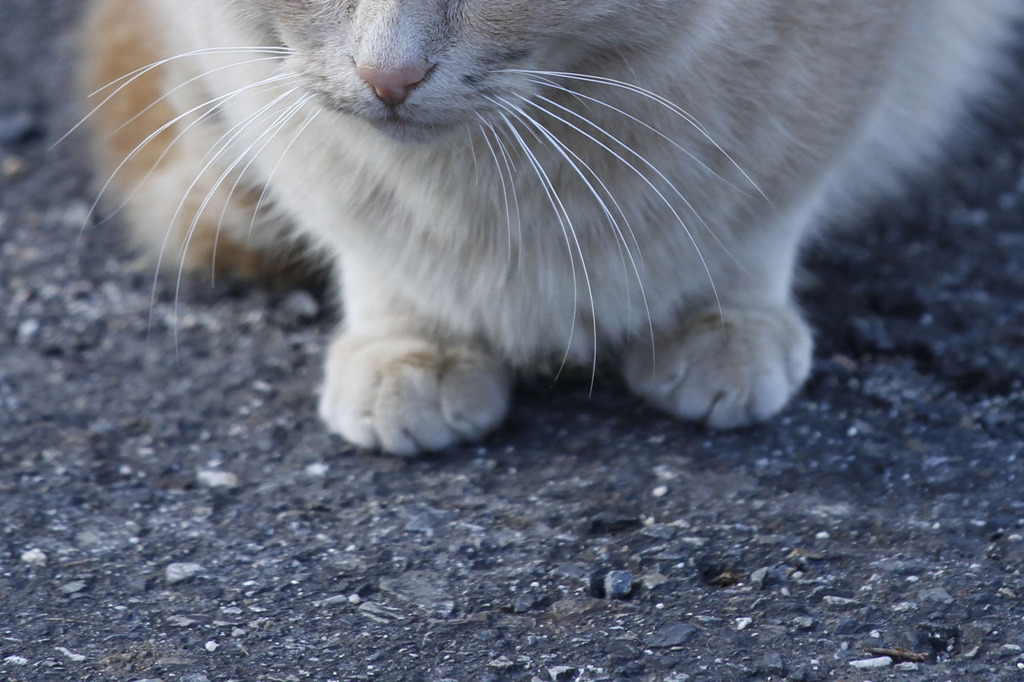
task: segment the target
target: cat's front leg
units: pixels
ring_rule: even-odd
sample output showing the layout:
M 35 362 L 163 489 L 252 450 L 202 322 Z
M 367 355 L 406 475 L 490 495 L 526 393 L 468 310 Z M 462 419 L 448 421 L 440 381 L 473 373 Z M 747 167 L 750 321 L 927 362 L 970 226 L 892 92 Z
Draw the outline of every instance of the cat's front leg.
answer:
M 777 413 L 806 380 L 810 370 L 813 343 L 810 329 L 795 308 L 786 305 L 755 309 L 731 308 L 710 308 L 688 316 L 674 329 L 656 333 L 653 351 L 650 343 L 638 343 L 626 351 L 624 375 L 632 390 L 659 407 L 681 418 L 702 422 L 716 428 L 732 428 L 763 420 Z
M 333 341 L 327 355 L 324 384 L 319 405 L 319 414 L 330 430 L 361 447 L 378 449 L 404 456 L 442 449 L 458 442 L 478 440 L 503 422 L 508 407 L 510 390 L 510 374 L 501 362 L 488 352 L 470 345 L 442 344 L 419 335 L 398 333 L 365 335 L 341 332 Z

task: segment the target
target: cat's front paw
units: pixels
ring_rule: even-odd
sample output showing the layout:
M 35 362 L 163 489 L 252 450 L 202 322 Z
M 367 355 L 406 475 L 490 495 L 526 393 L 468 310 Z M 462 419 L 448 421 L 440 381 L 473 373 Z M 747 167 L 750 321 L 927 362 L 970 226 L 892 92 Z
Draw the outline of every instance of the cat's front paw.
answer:
M 685 419 L 703 422 L 715 428 L 733 428 L 763 420 L 776 414 L 805 381 L 810 371 L 813 344 L 810 330 L 797 311 L 789 307 L 759 310 L 710 310 L 690 318 L 673 334 L 657 339 L 653 354 L 650 345 L 638 344 L 627 353 L 624 375 L 631 388 L 657 406 Z
M 325 381 L 319 405 L 319 414 L 330 430 L 361 447 L 380 449 L 393 454 L 411 456 L 421 452 L 439 450 L 458 442 L 479 439 L 501 423 L 507 411 L 510 391 L 510 381 L 507 371 L 499 361 L 484 352 L 466 347 L 444 348 L 426 339 L 410 336 L 362 337 L 342 334 L 331 345 L 326 364 Z

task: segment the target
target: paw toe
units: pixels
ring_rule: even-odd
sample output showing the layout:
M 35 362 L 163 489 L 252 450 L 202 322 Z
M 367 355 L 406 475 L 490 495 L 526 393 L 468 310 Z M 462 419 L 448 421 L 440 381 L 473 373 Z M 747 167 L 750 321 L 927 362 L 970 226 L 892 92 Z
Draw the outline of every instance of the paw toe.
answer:
M 659 342 L 656 362 L 635 355 L 644 351 L 638 349 L 627 363 L 626 378 L 633 389 L 660 407 L 684 419 L 703 422 L 715 428 L 735 428 L 766 419 L 779 412 L 805 379 L 809 371 L 812 345 L 809 329 L 796 312 L 790 309 L 767 311 L 728 311 L 698 316 L 675 335 Z
M 475 351 L 444 352 L 439 347 L 419 339 L 371 339 L 358 344 L 343 336 L 332 347 L 327 366 L 325 384 L 320 406 L 320 415 L 330 429 L 358 446 L 376 448 L 401 456 L 412 456 L 424 451 L 441 450 L 458 442 L 481 437 L 500 423 L 507 410 L 509 387 L 504 368 L 489 356 Z

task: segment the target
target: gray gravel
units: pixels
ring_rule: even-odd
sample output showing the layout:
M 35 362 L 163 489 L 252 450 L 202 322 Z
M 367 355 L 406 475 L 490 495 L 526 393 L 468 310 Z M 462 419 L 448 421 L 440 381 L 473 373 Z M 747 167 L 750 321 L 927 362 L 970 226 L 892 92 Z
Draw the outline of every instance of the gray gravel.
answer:
M 153 682 L 341 680 L 457 681 L 1015 680 L 1024 675 L 1024 124 L 1020 105 L 988 119 L 987 132 L 940 178 L 813 250 L 803 301 L 820 332 L 814 379 L 782 418 L 759 428 L 721 434 L 669 420 L 626 395 L 617 379 L 601 377 L 591 397 L 587 378 L 522 386 L 508 424 L 485 443 L 412 462 L 354 451 L 322 431 L 313 398 L 333 304 L 316 292 L 235 282 L 187 282 L 176 302 L 174 282 L 133 261 L 110 222 L 81 227 L 91 202 L 82 139 L 51 147 L 79 116 L 67 92 L 74 0 L 5 0 L 0 6 L 0 564 L 0 679 Z

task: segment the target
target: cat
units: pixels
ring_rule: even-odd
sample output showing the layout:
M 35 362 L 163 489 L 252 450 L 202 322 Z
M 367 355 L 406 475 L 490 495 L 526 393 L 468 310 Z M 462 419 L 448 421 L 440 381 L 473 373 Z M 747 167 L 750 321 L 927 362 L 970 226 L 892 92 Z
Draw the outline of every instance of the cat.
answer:
M 1024 0 L 173 0 L 94 0 L 84 24 L 80 82 L 92 94 L 90 115 L 103 189 L 126 213 L 136 243 L 160 264 L 178 269 L 258 273 L 287 262 L 301 237 L 328 254 L 340 285 L 344 319 L 327 353 L 318 413 L 327 427 L 355 445 L 407 456 L 481 438 L 506 417 L 514 374 L 544 365 L 595 368 L 598 361 L 617 360 L 628 387 L 654 405 L 683 418 L 726 429 L 767 419 L 780 411 L 810 373 L 813 339 L 791 292 L 801 246 L 825 224 L 850 221 L 907 175 L 939 162 L 943 145 L 962 126 L 971 104 L 992 91 Z

